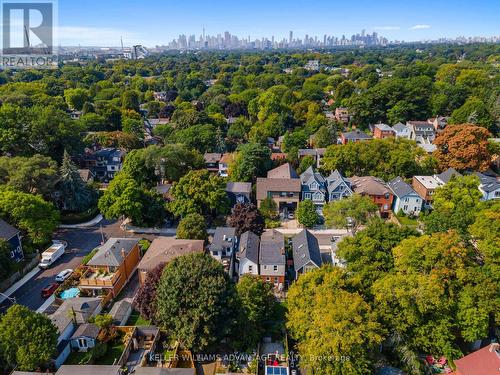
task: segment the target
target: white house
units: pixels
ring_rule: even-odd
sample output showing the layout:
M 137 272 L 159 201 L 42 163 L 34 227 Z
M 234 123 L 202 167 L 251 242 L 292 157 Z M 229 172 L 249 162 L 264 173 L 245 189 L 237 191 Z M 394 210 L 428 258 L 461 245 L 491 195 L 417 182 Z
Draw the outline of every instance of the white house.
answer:
M 482 200 L 486 200 L 499 199 L 500 197 L 500 177 L 494 177 L 490 176 L 477 172 L 474 174 L 479 177 L 480 181 L 479 189 L 483 195 Z
M 411 128 L 406 125 L 400 122 L 393 126 L 393 130 L 394 130 L 396 134 L 396 138 L 401 138 L 410 139 L 411 133 Z
M 241 235 L 239 245 L 239 251 L 237 255 L 239 262 L 239 269 L 238 273 L 240 277 L 246 274 L 259 275 L 259 263 L 258 265 L 259 252 L 260 238 L 252 232 L 248 231 Z
M 388 182 L 388 185 L 393 192 L 395 197 L 393 201 L 393 212 L 397 213 L 401 211 L 408 215 L 419 215 L 423 205 L 423 200 L 417 193 L 410 185 L 403 181 L 401 177 L 398 177 Z
M 85 323 L 80 325 L 71 338 L 71 347 L 76 350 L 82 352 L 86 352 L 90 349 L 93 348 L 96 344 L 98 333 L 99 335 L 100 328 L 94 324 L 90 323 Z

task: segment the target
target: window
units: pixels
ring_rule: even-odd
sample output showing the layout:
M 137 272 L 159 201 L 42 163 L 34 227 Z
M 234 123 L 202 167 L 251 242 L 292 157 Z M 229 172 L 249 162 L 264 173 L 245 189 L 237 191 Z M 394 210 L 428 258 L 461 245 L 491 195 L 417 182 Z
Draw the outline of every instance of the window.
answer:
M 276 285 L 279 281 L 279 278 L 277 277 L 274 278 L 274 282 Z
M 305 199 L 311 199 L 311 193 L 305 193 L 304 198 Z
M 405 198 L 405 202 L 409 202 L 409 198 L 407 198 L 409 197 Z
M 212 252 L 213 256 L 218 256 L 218 251 L 214 251 Z
M 286 192 L 282 192 L 279 194 L 283 197 L 286 197 L 287 193 Z
M 273 266 L 273 271 L 278 271 L 278 266 L 276 265 Z
M 267 269 L 267 265 L 264 265 L 264 269 L 268 270 Z
M 266 281 L 268 282 L 272 280 L 271 279 L 270 277 L 266 277 Z
M 253 272 L 253 265 L 249 265 L 248 268 L 248 270 L 249 272 Z
M 387 204 L 383 206 L 384 208 L 384 210 L 388 210 L 388 205 Z
M 385 199 L 389 199 L 389 193 L 386 193 L 385 195 Z
M 310 185 L 310 189 L 313 190 L 319 189 L 318 188 L 318 184 L 315 182 L 314 182 Z
M 496 197 L 500 197 L 500 191 L 495 191 L 494 196 Z
M 404 205 L 403 210 L 406 211 L 408 210 L 408 205 Z

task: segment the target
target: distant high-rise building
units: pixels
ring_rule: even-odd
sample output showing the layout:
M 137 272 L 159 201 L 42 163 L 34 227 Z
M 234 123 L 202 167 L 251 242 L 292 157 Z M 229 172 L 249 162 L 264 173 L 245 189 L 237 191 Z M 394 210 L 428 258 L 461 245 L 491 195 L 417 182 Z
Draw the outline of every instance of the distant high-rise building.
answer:
M 293 31 L 290 31 L 289 34 L 289 43 L 292 44 L 293 38 Z

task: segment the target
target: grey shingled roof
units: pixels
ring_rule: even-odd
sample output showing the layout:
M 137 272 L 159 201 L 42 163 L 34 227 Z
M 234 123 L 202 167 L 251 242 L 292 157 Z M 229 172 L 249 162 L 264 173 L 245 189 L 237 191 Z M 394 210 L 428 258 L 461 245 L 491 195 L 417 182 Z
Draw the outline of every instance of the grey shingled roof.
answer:
M 268 198 L 268 192 L 288 192 L 301 193 L 301 183 L 300 179 L 296 178 L 287 179 L 269 178 L 257 178 L 256 188 L 256 192 L 257 200 L 262 200 Z
M 9 224 L 5 221 L 1 219 L 0 220 L 0 238 L 5 239 L 3 240 L 8 240 L 15 236 L 19 231 L 19 230 Z
M 91 266 L 120 266 L 124 259 L 122 252 L 122 248 L 125 252 L 125 255 L 128 255 L 131 251 L 138 243 L 140 239 L 130 238 L 110 238 L 105 244 L 101 246 L 97 252 L 87 264 Z
M 367 139 L 372 139 L 372 137 L 363 132 L 359 130 L 353 130 L 355 131 L 346 132 L 342 133 L 343 137 L 348 140 L 364 139 L 369 140 Z
M 401 177 L 396 177 L 396 178 L 392 180 L 387 183 L 389 187 L 397 197 L 402 198 L 406 196 L 411 194 L 418 195 L 411 186 L 404 181 Z
M 219 250 L 224 248 L 233 247 L 236 235 L 236 228 L 228 227 L 217 227 L 214 234 L 211 245 L 210 246 L 210 250 Z M 230 241 L 227 240 L 230 239 Z
M 320 190 L 324 190 L 322 189 L 325 183 L 325 178 L 319 173 L 314 171 L 313 167 L 311 166 L 305 170 L 300 176 L 301 182 L 303 185 L 307 185 L 313 181 L 310 180 L 314 179 L 320 186 Z
M 96 339 L 100 331 L 100 329 L 97 325 L 90 323 L 84 323 L 79 326 L 72 336 L 71 339 L 75 339 L 81 337 L 87 337 L 91 338 Z
M 285 265 L 284 238 L 283 234 L 273 229 L 265 232 L 262 234 L 261 239 L 260 246 L 259 263 L 263 265 Z
M 226 192 L 237 193 L 244 193 L 248 194 L 252 192 L 251 191 L 252 186 L 250 182 L 228 182 L 226 186 Z
M 319 267 L 321 266 L 322 260 L 318 240 L 307 230 L 303 230 L 292 238 L 293 258 L 295 271 L 297 272 L 301 269 L 310 261 L 311 261 Z
M 258 264 L 259 256 L 259 251 L 260 239 L 257 235 L 250 231 L 246 231 L 248 232 L 243 233 L 240 238 L 239 251 L 238 256 L 240 260 L 245 258 L 251 261 L 256 264 Z
M 331 192 L 335 190 L 342 182 L 344 183 L 350 188 L 351 184 L 349 180 L 348 179 L 343 177 L 338 170 L 334 170 L 326 179 L 327 187 L 328 191 Z M 351 191 L 352 193 L 352 189 L 350 189 Z
M 218 163 L 220 160 L 222 156 L 222 154 L 220 153 L 205 153 L 203 157 L 204 157 L 205 164 L 206 163 Z
M 394 129 L 390 126 L 386 124 L 380 123 L 382 124 L 378 124 L 374 125 L 374 126 L 382 131 L 394 131 Z
M 481 182 L 481 189 L 487 193 L 495 191 L 499 189 L 500 189 L 500 182 L 498 177 L 494 177 L 490 176 L 477 172 L 476 171 L 475 175 L 478 176 Z
M 449 182 L 452 177 L 452 176 L 461 177 L 462 175 L 453 168 L 448 168 L 448 169 L 440 174 L 438 174 L 434 177 L 436 177 L 445 184 Z

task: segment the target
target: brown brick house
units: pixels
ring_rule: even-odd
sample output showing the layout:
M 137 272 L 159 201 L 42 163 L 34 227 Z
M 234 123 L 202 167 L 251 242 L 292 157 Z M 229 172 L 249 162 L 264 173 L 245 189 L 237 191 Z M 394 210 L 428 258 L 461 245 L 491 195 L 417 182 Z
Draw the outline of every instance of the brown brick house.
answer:
M 82 289 L 91 290 L 94 295 L 104 295 L 111 290 L 113 298 L 117 296 L 132 276 L 136 269 L 140 259 L 139 239 L 129 238 L 111 238 L 105 244 L 101 246 L 97 252 L 87 264 L 80 280 L 79 287 Z
M 382 216 L 386 216 L 391 210 L 394 197 L 394 194 L 385 182 L 379 178 L 368 176 L 356 177 L 349 178 L 353 191 L 358 194 L 365 196 L 369 196 L 375 204 L 379 207 L 379 211 Z

